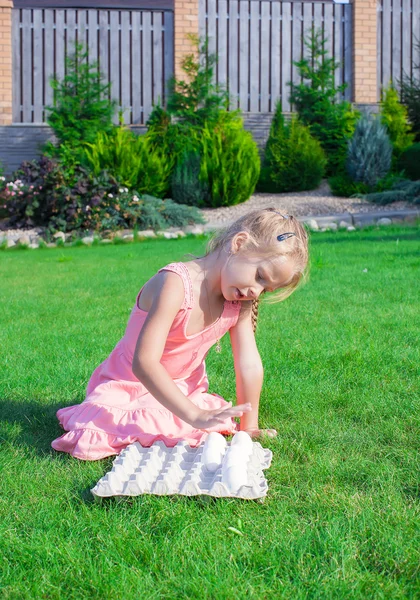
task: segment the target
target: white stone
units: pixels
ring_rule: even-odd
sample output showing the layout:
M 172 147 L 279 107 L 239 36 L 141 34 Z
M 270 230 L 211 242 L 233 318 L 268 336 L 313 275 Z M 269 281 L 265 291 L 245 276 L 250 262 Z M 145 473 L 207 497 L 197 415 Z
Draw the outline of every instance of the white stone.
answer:
M 309 219 L 311 220 L 307 221 L 307 225 L 308 225 L 310 229 L 315 231 L 319 230 L 319 226 L 316 220 L 314 219 Z
M 103 244 L 112 244 L 112 240 L 108 239 L 102 239 L 100 243 Z
M 94 237 L 92 236 L 86 236 L 81 239 L 81 240 L 83 244 L 88 245 L 93 243 L 94 239 Z
M 64 232 L 61 231 L 57 231 L 53 236 L 53 238 L 57 240 L 59 239 L 63 241 L 64 243 L 66 240 L 66 236 Z
M 343 229 L 348 227 L 348 223 L 346 221 L 342 220 L 342 222 L 341 220 L 338 226 L 341 230 L 342 227 Z
M 204 227 L 201 225 L 189 225 L 184 228 L 185 233 L 187 233 L 195 235 L 200 235 L 204 233 Z
M 186 237 L 186 233 L 185 235 L 184 231 L 180 230 L 176 232 L 175 232 L 178 238 L 182 238 Z
M 122 236 L 122 239 L 126 241 L 133 241 L 134 237 L 134 234 L 130 233 L 132 234 L 126 234 Z
M 383 217 L 379 219 L 378 218 L 377 225 L 388 225 L 392 224 L 392 220 L 391 219 L 386 217 Z
M 29 245 L 30 243 L 30 239 L 28 235 L 24 234 L 25 235 L 20 236 L 18 240 L 18 244 L 25 245 Z
M 29 244 L 29 248 L 33 249 L 37 249 L 39 248 L 39 244 L 35 242 L 33 242 Z
M 9 248 L 12 247 L 16 245 L 15 241 L 11 239 L 7 239 L 7 246 L 5 247 Z
M 348 226 L 347 229 L 347 231 L 351 232 L 352 231 L 356 231 L 356 228 L 353 226 Z
M 47 242 L 46 247 L 51 248 L 55 248 L 57 247 L 55 243 L 51 242 L 49 243 L 48 244 Z
M 141 230 L 143 231 L 139 231 L 137 235 L 138 235 L 139 239 L 140 237 L 147 238 L 154 238 L 156 237 L 156 233 L 152 230 Z
M 327 229 L 334 231 L 335 231 L 339 228 L 338 227 L 337 223 L 333 222 L 329 223 L 328 222 Z

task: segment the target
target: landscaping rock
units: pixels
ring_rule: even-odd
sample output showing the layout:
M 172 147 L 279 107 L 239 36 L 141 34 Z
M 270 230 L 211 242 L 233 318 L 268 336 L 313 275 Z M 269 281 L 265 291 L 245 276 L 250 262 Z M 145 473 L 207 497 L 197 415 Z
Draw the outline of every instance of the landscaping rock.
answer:
M 352 226 L 348 226 L 347 229 L 347 231 L 356 231 L 356 227 Z
M 339 228 L 343 228 L 343 229 L 348 227 L 348 223 L 346 221 L 342 220 L 341 220 L 338 226 Z
M 112 244 L 112 240 L 110 239 L 102 239 L 100 242 L 101 245 Z
M 28 245 L 32 242 L 31 241 L 29 237 L 30 236 L 23 234 L 25 235 L 20 236 L 17 241 L 18 243 L 19 244 L 24 245 Z
M 155 232 L 152 230 L 144 230 L 138 232 L 138 237 L 141 238 L 155 238 L 157 237 Z
M 312 231 L 316 231 L 319 230 L 319 226 L 317 221 L 314 219 L 309 219 L 306 223 L 308 226 Z
M 378 219 L 377 224 L 380 225 L 388 225 L 392 224 L 393 221 L 389 218 L 385 217 Z
M 94 237 L 92 236 L 86 236 L 81 239 L 81 240 L 83 244 L 88 245 L 92 244 L 94 240 Z
M 122 237 L 123 240 L 128 241 L 133 241 L 134 239 L 134 234 L 132 233 L 128 233 L 130 234 L 124 234 Z
M 189 225 L 184 228 L 184 232 L 188 234 L 198 235 L 202 235 L 204 232 L 204 227 L 201 225 Z
M 55 248 L 58 246 L 55 243 L 51 242 L 49 243 L 48 243 L 45 245 L 49 248 Z
M 29 245 L 29 248 L 32 249 L 37 249 L 39 248 L 39 244 L 35 242 L 31 242 Z
M 66 240 L 66 236 L 64 232 L 60 231 L 57 231 L 53 236 L 54 239 L 57 240 L 59 239 L 63 241 L 64 243 Z
M 15 241 L 9 238 L 8 237 L 6 247 L 8 248 L 12 247 L 16 245 Z

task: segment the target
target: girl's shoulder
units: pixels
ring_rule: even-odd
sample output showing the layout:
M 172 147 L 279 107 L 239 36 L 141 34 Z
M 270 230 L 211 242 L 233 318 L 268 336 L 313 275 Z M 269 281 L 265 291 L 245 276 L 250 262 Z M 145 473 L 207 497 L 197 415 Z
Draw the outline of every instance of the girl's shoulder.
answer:
M 140 309 L 148 312 L 157 298 L 164 296 L 170 297 L 174 303 L 178 304 L 182 307 L 185 300 L 185 286 L 183 280 L 178 275 L 176 270 L 170 269 L 163 267 L 152 277 L 144 284 L 138 299 L 137 305 Z

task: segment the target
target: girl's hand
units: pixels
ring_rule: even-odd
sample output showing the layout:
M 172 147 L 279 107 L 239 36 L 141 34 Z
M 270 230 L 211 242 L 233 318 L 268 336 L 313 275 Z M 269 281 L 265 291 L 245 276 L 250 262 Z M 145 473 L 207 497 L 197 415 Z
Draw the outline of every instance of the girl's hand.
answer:
M 268 429 L 253 428 L 249 429 L 245 429 L 244 431 L 249 434 L 252 438 L 256 438 L 256 439 L 265 437 L 269 437 L 272 438 L 277 436 L 277 431 L 274 429 Z
M 233 407 L 230 401 L 227 406 L 219 409 L 209 410 L 200 410 L 198 414 L 190 423 L 193 426 L 198 429 L 207 429 L 216 426 L 221 423 L 223 423 L 229 418 L 242 416 L 245 413 L 251 412 L 252 408 L 251 403 L 241 404 Z

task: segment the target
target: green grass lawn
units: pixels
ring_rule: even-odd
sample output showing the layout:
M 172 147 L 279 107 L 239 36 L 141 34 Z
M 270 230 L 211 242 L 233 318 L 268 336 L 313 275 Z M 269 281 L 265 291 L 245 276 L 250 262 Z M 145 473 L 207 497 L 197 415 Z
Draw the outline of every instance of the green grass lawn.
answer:
M 147 496 L 95 503 L 89 490 L 111 466 L 113 458 L 85 463 L 50 449 L 51 440 L 62 434 L 54 413 L 58 408 L 83 401 L 89 376 L 122 336 L 139 287 L 161 266 L 203 252 L 205 239 L 150 241 L 127 245 L 0 252 L 0 401 L 0 599 L 139 599 L 393 598 L 420 598 L 419 547 L 419 353 L 420 239 L 418 227 L 412 225 L 351 232 L 313 233 L 311 241 L 311 273 L 309 283 L 281 304 L 261 306 L 257 340 L 265 369 L 261 414 L 262 426 L 277 428 L 279 437 L 264 444 L 273 450 L 273 464 L 266 474 L 270 487 L 265 502 L 218 499 Z M 221 356 L 211 351 L 207 361 L 211 390 L 233 400 L 235 392 L 232 356 L 226 335 Z

